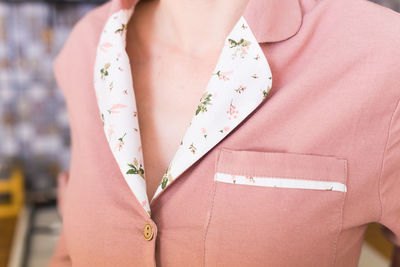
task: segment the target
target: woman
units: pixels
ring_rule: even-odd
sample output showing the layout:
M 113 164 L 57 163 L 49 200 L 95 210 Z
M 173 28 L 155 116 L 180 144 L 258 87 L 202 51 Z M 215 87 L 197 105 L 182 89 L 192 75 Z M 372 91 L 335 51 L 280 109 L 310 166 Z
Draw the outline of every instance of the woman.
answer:
M 400 79 L 400 17 L 398 13 L 364 0 L 198 0 L 184 1 L 162 0 L 113 0 L 93 10 L 77 23 L 54 63 L 56 79 L 66 98 L 71 127 L 72 152 L 68 183 L 65 188 L 62 211 L 64 227 L 49 266 L 357 266 L 365 230 L 369 222 L 379 222 L 395 233 L 394 243 L 400 246 L 400 201 Z

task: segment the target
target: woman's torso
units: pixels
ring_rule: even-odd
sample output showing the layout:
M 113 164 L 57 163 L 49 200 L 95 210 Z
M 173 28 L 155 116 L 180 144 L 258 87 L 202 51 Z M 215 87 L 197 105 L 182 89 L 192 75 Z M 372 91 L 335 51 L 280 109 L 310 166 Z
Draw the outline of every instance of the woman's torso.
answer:
M 77 28 L 56 65 L 56 74 L 67 100 L 72 136 L 72 149 L 70 175 L 64 202 L 62 240 L 73 266 L 239 266 L 357 266 L 365 229 L 370 222 L 391 218 L 390 209 L 382 209 L 394 195 L 390 195 L 396 187 L 386 184 L 387 174 L 383 173 L 385 180 L 379 181 L 382 159 L 391 120 L 399 96 L 398 63 L 393 56 L 398 50 L 393 41 L 398 40 L 399 30 L 389 26 L 382 32 L 382 25 L 399 24 L 398 16 L 365 1 L 325 0 L 319 2 L 301 0 L 303 13 L 298 32 L 284 40 L 261 43 L 261 48 L 267 56 L 273 75 L 273 86 L 267 100 L 239 126 L 162 192 L 151 206 L 152 216 L 148 218 L 125 182 L 109 148 L 99 116 L 93 85 L 92 73 L 98 40 L 109 12 L 109 5 L 105 5 L 93 13 Z M 170 159 L 185 128 L 199 93 L 205 86 L 207 73 L 212 65 L 203 66 L 205 72 L 197 75 L 186 72 L 188 79 L 174 82 L 153 99 L 144 93 L 147 89 L 158 93 L 170 77 L 163 77 L 164 66 L 174 65 L 176 56 L 146 69 L 146 65 L 140 66 L 135 79 L 137 83 L 137 99 L 143 102 L 142 113 L 145 117 L 151 100 L 157 103 L 149 107 L 162 107 L 162 93 L 169 92 L 179 95 L 175 87 L 197 85 L 185 97 L 187 103 L 176 100 L 187 116 L 179 115 L 179 121 L 175 123 L 175 105 L 169 102 L 163 109 L 166 114 L 157 114 L 149 120 L 158 123 L 155 127 L 143 125 L 141 129 L 150 151 L 164 150 L 158 158 L 164 166 L 155 169 L 153 177 L 158 177 Z M 225 172 L 233 175 L 286 176 L 296 179 L 309 178 L 346 183 L 347 192 L 281 188 L 223 183 L 214 180 L 216 172 Z M 145 240 L 142 228 L 150 221 L 155 228 L 153 240 Z M 52 266 L 60 266 L 61 259 L 66 256 L 60 249 L 54 256 Z M 178 72 L 186 63 L 189 69 L 196 69 L 182 57 L 174 68 Z M 172 142 L 161 146 L 151 143 L 152 130 L 156 132 L 154 139 Z M 169 125 L 168 136 L 163 131 L 162 125 Z

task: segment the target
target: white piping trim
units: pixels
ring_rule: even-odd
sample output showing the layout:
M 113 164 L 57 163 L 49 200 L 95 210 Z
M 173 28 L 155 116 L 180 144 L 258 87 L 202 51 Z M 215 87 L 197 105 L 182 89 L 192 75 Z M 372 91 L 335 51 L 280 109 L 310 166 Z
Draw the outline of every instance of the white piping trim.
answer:
M 221 182 L 235 184 L 239 184 L 257 186 L 287 188 L 312 189 L 318 190 L 337 191 L 346 192 L 347 188 L 345 184 L 339 182 L 329 181 L 323 181 L 292 178 L 268 177 L 235 175 L 224 173 L 216 172 L 214 176 L 214 180 Z

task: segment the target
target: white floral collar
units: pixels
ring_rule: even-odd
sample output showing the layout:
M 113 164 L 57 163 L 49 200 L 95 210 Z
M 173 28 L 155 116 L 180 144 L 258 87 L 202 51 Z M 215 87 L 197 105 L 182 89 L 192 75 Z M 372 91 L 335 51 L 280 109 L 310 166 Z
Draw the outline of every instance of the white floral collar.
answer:
M 217 63 L 197 107 L 193 107 L 193 117 L 172 160 L 169 165 L 151 201 L 159 197 L 161 192 L 169 186 L 187 169 L 191 166 L 225 137 L 258 106 L 263 102 L 272 86 L 272 74 L 267 60 L 256 38 L 244 17 L 241 16 L 227 37 Z M 94 86 L 101 118 L 103 122 L 105 134 L 111 150 L 125 180 L 147 215 L 151 216 L 150 205 L 147 195 L 145 179 L 146 175 L 141 146 L 138 119 L 129 59 L 125 49 L 127 24 L 133 12 L 135 4 L 130 8 L 121 8 L 110 16 L 105 25 L 98 44 L 94 72 Z

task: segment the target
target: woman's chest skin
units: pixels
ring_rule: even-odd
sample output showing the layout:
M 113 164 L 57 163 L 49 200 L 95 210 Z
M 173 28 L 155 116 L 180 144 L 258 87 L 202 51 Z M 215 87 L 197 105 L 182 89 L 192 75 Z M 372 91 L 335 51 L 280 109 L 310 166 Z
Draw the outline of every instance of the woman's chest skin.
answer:
M 135 45 L 127 46 L 127 52 L 130 59 L 138 116 L 145 170 L 148 197 L 151 199 L 164 173 L 173 157 L 194 114 L 202 94 L 208 83 L 217 60 L 216 55 L 210 55 L 201 59 L 182 54 L 178 51 L 172 51 L 172 49 L 164 48 L 161 43 L 159 48 L 153 48 L 152 56 L 144 57 Z

